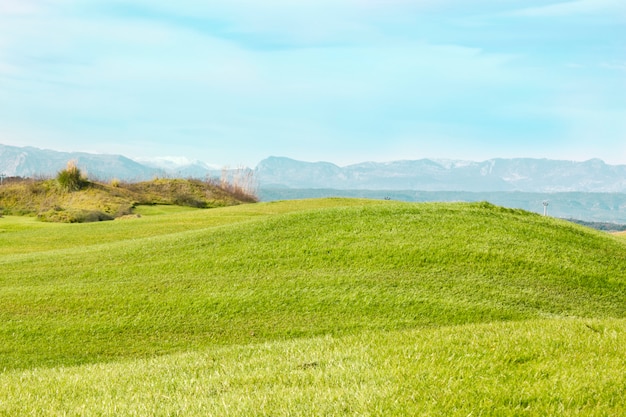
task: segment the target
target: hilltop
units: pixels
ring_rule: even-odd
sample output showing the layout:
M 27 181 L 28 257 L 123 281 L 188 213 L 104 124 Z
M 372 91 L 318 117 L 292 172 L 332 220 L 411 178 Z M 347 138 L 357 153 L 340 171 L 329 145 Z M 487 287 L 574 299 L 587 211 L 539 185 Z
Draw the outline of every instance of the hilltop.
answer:
M 626 385 L 626 248 L 624 239 L 561 220 L 485 203 L 403 203 L 383 200 L 319 199 L 252 204 L 145 216 L 139 220 L 72 225 L 35 222 L 32 218 L 8 216 L 0 222 L 0 352 L 0 414 L 84 414 L 85 410 L 97 415 L 512 415 L 624 415 L 623 390 Z
M 108 183 L 84 180 L 79 190 L 68 190 L 62 187 L 56 179 L 14 179 L 5 182 L 0 189 L 0 214 L 36 215 L 39 220 L 57 222 L 84 222 L 110 220 L 132 214 L 136 206 L 160 204 L 207 208 L 228 206 L 257 201 L 253 194 L 225 182 L 207 181 L 192 179 L 155 179 L 149 181 L 135 182 L 124 182 L 115 180 Z

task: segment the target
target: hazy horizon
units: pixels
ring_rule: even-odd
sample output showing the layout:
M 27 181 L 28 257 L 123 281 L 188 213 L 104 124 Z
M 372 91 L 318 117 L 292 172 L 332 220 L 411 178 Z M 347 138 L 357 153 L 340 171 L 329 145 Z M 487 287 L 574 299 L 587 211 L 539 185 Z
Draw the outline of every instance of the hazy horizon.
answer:
M 377 164 L 382 164 L 407 161 L 411 161 L 428 160 L 439 163 L 453 162 L 458 164 L 467 163 L 482 163 L 493 160 L 513 160 L 518 159 L 545 160 L 557 162 L 567 162 L 578 163 L 598 160 L 607 165 L 614 166 L 626 166 L 626 163 L 622 164 L 613 164 L 600 158 L 590 158 L 581 160 L 527 157 L 496 157 L 485 159 L 466 159 L 440 158 L 425 156 L 418 158 L 386 160 L 362 160 L 344 164 L 328 159 L 315 159 L 297 158 L 286 155 L 268 155 L 250 165 L 234 165 L 224 164 L 220 165 L 197 159 L 187 157 L 173 156 L 168 156 L 150 157 L 140 156 L 134 157 L 122 154 L 78 151 L 62 151 L 55 149 L 38 147 L 29 145 L 23 146 L 8 145 L 0 142 L 0 146 L 8 146 L 18 148 L 31 148 L 47 152 L 55 152 L 73 154 L 86 154 L 94 156 L 121 156 L 136 162 L 150 166 L 160 166 L 165 168 L 179 166 L 190 166 L 198 163 L 212 169 L 219 170 L 226 168 L 235 169 L 245 167 L 253 169 L 262 161 L 272 158 L 282 158 L 305 163 L 329 163 L 337 166 L 343 168 L 353 165 L 372 163 Z

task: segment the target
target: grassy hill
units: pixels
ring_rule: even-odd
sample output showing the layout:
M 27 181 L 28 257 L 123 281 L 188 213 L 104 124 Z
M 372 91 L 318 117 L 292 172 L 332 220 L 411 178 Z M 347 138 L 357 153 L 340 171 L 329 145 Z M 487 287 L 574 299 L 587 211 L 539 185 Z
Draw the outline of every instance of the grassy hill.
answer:
M 157 179 L 137 183 L 115 181 L 107 183 L 84 180 L 79 189 L 71 191 L 61 186 L 56 179 L 37 180 L 33 179 L 21 179 L 8 182 L 0 187 L 0 214 L 29 215 L 36 215 L 40 220 L 54 222 L 85 222 L 109 220 L 133 213 L 137 205 L 167 204 L 200 208 L 210 208 L 227 206 L 256 201 L 254 196 L 233 185 L 190 179 Z
M 626 413 L 626 268 L 625 240 L 567 222 L 484 203 L 403 203 L 371 200 L 321 199 L 244 205 L 207 210 L 144 206 L 141 219 L 77 225 L 42 223 L 30 218 L 8 216 L 0 220 L 0 415 L 226 415 L 622 415 Z

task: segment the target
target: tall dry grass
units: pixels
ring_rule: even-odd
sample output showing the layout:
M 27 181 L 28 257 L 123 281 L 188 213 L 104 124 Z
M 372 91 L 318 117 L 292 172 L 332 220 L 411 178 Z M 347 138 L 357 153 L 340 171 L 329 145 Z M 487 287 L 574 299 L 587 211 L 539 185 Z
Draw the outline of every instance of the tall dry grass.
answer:
M 226 166 L 221 169 L 221 176 L 219 179 L 211 178 L 207 178 L 208 182 L 231 194 L 236 198 L 242 201 L 251 202 L 258 202 L 258 182 L 252 169 L 242 166 L 232 169 Z

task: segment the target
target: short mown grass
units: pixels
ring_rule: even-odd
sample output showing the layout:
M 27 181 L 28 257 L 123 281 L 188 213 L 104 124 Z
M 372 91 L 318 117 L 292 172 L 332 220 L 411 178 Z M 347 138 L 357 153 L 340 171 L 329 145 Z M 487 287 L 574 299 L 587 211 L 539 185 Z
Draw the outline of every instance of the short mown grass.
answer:
M 33 415 L 470 415 L 617 415 L 623 414 L 626 295 L 626 246 L 621 239 L 563 221 L 481 203 L 416 204 L 360 200 L 328 199 L 255 204 L 208 210 L 172 212 L 148 209 L 143 217 L 98 224 L 44 226 L 7 218 L 0 219 L 0 268 L 0 412 L 11 415 L 22 406 Z

